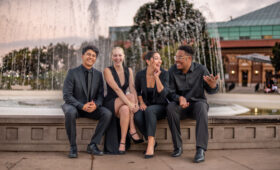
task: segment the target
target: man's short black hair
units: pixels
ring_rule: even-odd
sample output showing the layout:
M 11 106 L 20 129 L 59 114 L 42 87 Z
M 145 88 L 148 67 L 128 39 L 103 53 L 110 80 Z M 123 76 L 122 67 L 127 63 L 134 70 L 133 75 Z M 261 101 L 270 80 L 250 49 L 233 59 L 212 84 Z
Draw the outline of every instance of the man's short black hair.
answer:
M 181 50 L 192 56 L 194 55 L 194 52 L 192 47 L 191 46 L 183 45 L 181 46 L 179 46 L 178 50 Z
M 95 52 L 97 57 L 98 56 L 99 52 L 98 48 L 96 46 L 92 45 L 89 45 L 85 47 L 82 49 L 82 55 L 83 55 L 87 52 L 85 51 L 91 50 Z

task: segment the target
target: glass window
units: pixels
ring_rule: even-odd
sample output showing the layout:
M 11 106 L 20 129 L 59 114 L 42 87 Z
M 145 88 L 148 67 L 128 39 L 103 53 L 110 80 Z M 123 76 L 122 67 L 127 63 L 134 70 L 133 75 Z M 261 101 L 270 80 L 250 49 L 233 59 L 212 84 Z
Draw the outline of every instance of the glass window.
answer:
M 272 35 L 272 31 L 262 31 L 262 35 Z
M 223 40 L 229 40 L 229 37 L 223 37 Z
M 275 35 L 274 34 L 273 39 L 280 39 L 280 35 Z
M 251 34 L 252 36 L 256 36 L 257 35 L 261 36 L 261 32 L 257 31 L 252 31 Z
M 229 30 L 231 32 L 239 32 L 239 27 L 230 27 Z
M 261 31 L 261 26 L 252 26 L 251 29 L 251 31 Z
M 262 30 L 265 31 L 272 31 L 272 26 L 262 26 Z
M 273 26 L 273 31 L 279 31 L 280 29 L 280 25 L 276 26 Z
M 250 39 L 262 39 L 262 37 L 260 36 L 255 36 L 257 35 L 253 36 L 250 36 Z
M 250 32 L 240 32 L 240 36 L 250 36 Z
M 273 31 L 272 35 L 280 35 L 280 30 L 278 31 Z
M 239 40 L 239 36 L 231 36 L 230 35 L 229 40 Z
M 250 27 L 240 27 L 240 32 L 249 32 L 250 31 Z
M 229 36 L 238 36 L 239 38 L 239 32 L 231 32 L 230 31 Z
M 228 28 L 218 28 L 219 32 L 227 33 L 228 32 Z

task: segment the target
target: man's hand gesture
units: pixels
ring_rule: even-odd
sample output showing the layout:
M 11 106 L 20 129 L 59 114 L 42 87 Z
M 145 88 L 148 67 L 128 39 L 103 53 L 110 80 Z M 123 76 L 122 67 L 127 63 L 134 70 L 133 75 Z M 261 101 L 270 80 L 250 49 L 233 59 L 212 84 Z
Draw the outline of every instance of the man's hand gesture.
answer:
M 206 75 L 208 76 L 203 76 L 204 81 L 213 89 L 216 88 L 218 77 L 219 79 L 219 75 L 217 75 L 214 77 L 212 73 L 210 76 Z

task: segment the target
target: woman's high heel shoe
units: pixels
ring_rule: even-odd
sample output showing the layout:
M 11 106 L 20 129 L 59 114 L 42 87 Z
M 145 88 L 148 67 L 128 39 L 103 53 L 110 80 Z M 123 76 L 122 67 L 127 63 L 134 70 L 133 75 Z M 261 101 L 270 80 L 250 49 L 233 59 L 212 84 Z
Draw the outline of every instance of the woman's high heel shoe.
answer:
M 129 137 L 132 139 L 135 144 L 143 143 L 144 141 L 145 140 L 141 139 L 136 140 L 132 137 L 138 133 L 136 132 L 132 134 L 128 133 Z
M 156 141 L 154 147 L 154 151 L 155 151 L 158 144 L 157 143 Z M 146 150 L 145 151 L 144 149 L 143 154 L 146 154 Z
M 123 151 L 119 150 L 119 154 L 121 155 L 125 154 L 126 151 L 125 150 Z M 125 143 L 120 143 L 120 145 L 124 145 L 125 147 Z
M 144 157 L 145 159 L 149 159 L 154 157 L 154 154 L 150 155 L 148 155 L 145 153 Z M 154 147 L 154 151 L 155 153 L 155 149 L 157 146 L 157 142 L 156 141 Z
M 153 158 L 154 154 L 150 155 L 147 155 L 145 154 L 144 158 L 147 159 Z

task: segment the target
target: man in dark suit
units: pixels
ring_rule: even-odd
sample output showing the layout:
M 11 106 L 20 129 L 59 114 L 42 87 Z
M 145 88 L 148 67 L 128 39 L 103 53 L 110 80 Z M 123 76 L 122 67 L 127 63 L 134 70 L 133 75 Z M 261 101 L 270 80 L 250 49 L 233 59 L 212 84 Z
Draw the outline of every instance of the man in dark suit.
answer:
M 102 137 L 112 118 L 112 114 L 109 110 L 102 106 L 104 96 L 103 81 L 102 73 L 97 70 L 93 68 L 93 63 L 94 64 L 97 58 L 99 51 L 95 46 L 86 46 L 82 51 L 82 64 L 78 67 L 69 70 L 64 82 L 63 91 L 63 98 L 65 102 L 62 106 L 63 111 L 65 115 L 65 126 L 70 144 L 70 149 L 69 158 L 77 158 L 76 129 L 76 118 L 80 117 L 84 117 L 92 119 L 99 120 L 99 122 L 93 135 L 90 143 L 87 148 L 87 152 L 90 154 L 99 155 L 103 155 L 103 152 L 100 151 L 97 146 L 100 142 Z

